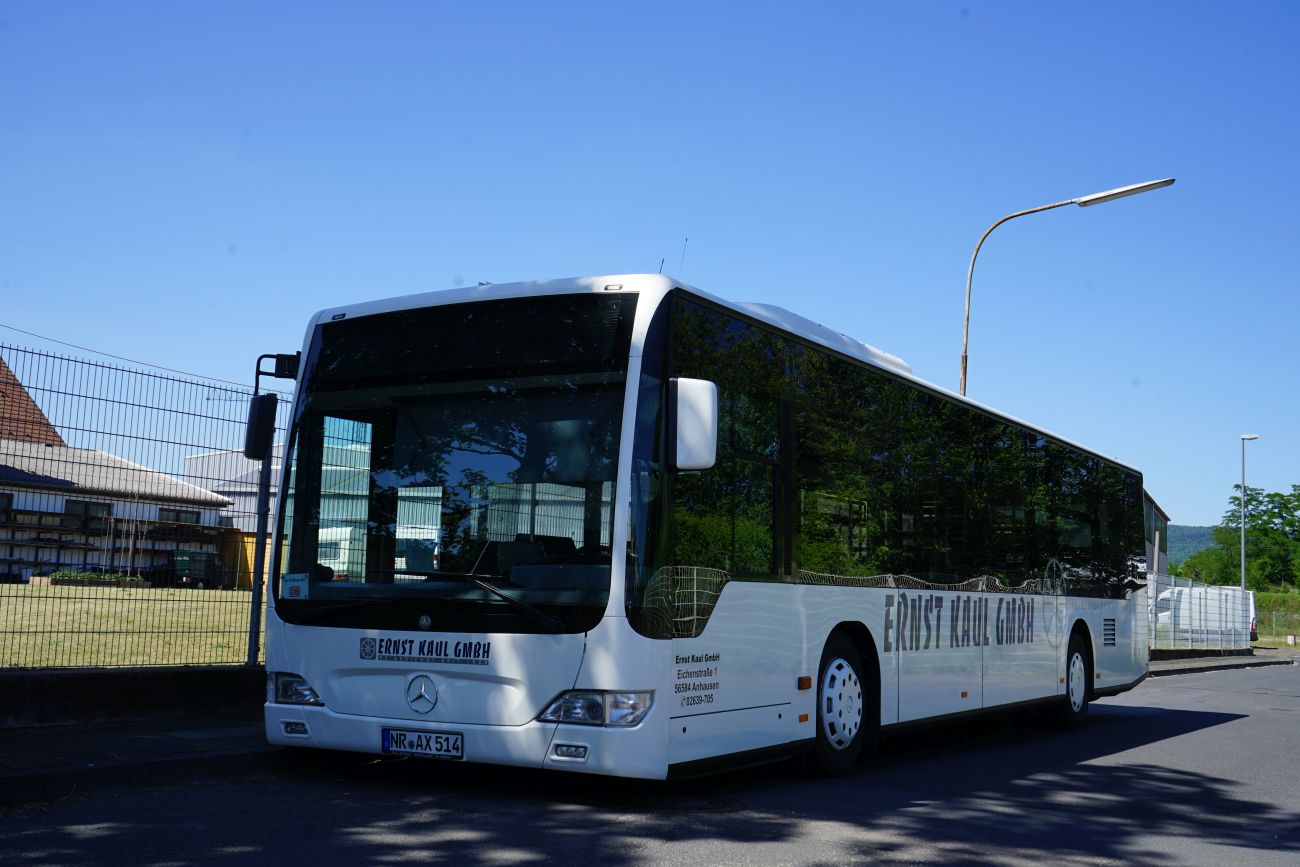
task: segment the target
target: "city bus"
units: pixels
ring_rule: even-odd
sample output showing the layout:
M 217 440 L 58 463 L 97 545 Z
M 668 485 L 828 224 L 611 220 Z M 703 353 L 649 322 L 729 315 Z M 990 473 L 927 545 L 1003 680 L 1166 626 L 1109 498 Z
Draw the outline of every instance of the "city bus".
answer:
M 321 311 L 307 325 L 275 522 L 266 635 L 266 736 L 274 744 L 661 779 L 803 755 L 813 769 L 843 775 L 892 730 L 1007 708 L 1041 708 L 1069 727 L 1080 725 L 1093 699 L 1133 688 L 1148 674 L 1142 476 L 1128 466 L 920 380 L 901 359 L 775 306 L 725 301 L 663 275 L 622 275 L 493 285 L 400 297 Z

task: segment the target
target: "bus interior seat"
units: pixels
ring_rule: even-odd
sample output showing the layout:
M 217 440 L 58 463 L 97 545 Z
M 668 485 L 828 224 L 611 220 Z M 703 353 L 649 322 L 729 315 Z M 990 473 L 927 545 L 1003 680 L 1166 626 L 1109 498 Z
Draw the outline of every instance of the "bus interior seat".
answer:
M 574 540 L 567 536 L 559 536 L 535 534 L 518 533 L 515 538 L 515 543 L 529 543 L 539 545 L 545 557 L 571 557 L 577 554 L 578 549 Z
M 522 561 L 540 559 L 545 556 L 542 546 L 534 542 L 522 541 L 503 542 L 497 541 L 488 541 L 472 570 L 473 574 L 509 576 L 511 568 Z

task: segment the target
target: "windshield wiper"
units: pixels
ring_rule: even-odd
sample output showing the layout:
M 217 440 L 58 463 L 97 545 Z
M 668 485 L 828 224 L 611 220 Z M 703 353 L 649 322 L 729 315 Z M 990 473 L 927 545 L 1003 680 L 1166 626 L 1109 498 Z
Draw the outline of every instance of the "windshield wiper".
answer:
M 548 630 L 554 632 L 564 628 L 563 621 L 544 612 L 532 605 L 509 595 L 495 585 L 474 575 L 452 572 L 430 572 L 405 570 L 394 574 L 421 575 L 431 580 L 448 579 L 472 584 L 494 595 Z
M 389 605 L 393 604 L 396 600 L 392 598 L 370 598 L 345 601 L 319 607 L 300 612 L 295 612 L 286 617 L 284 611 L 279 612 L 282 619 L 289 623 L 297 625 L 312 622 L 346 611 Z

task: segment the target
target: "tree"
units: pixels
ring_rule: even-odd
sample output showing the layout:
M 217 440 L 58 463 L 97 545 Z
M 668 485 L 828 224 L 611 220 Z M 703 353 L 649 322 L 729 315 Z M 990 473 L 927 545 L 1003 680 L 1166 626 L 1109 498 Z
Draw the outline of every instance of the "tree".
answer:
M 1265 493 L 1263 489 L 1247 487 L 1245 492 L 1246 514 L 1247 587 L 1254 590 L 1292 589 L 1300 585 L 1300 485 L 1292 485 L 1290 492 Z M 1240 580 L 1241 485 L 1236 485 L 1221 525 L 1214 529 L 1215 546 L 1192 555 L 1177 570 L 1178 575 L 1211 584 L 1237 584 Z

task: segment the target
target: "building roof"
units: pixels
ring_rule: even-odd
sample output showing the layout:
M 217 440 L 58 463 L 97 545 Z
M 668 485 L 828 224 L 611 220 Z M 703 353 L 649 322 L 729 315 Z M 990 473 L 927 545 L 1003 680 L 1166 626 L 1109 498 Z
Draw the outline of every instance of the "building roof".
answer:
M 0 439 L 0 486 L 54 489 L 70 493 L 91 494 L 121 498 L 134 498 L 169 501 L 220 508 L 232 504 L 230 499 L 162 473 L 101 451 L 12 439 Z
M 65 442 L 7 364 L 4 358 L 0 356 L 0 439 L 64 446 Z

